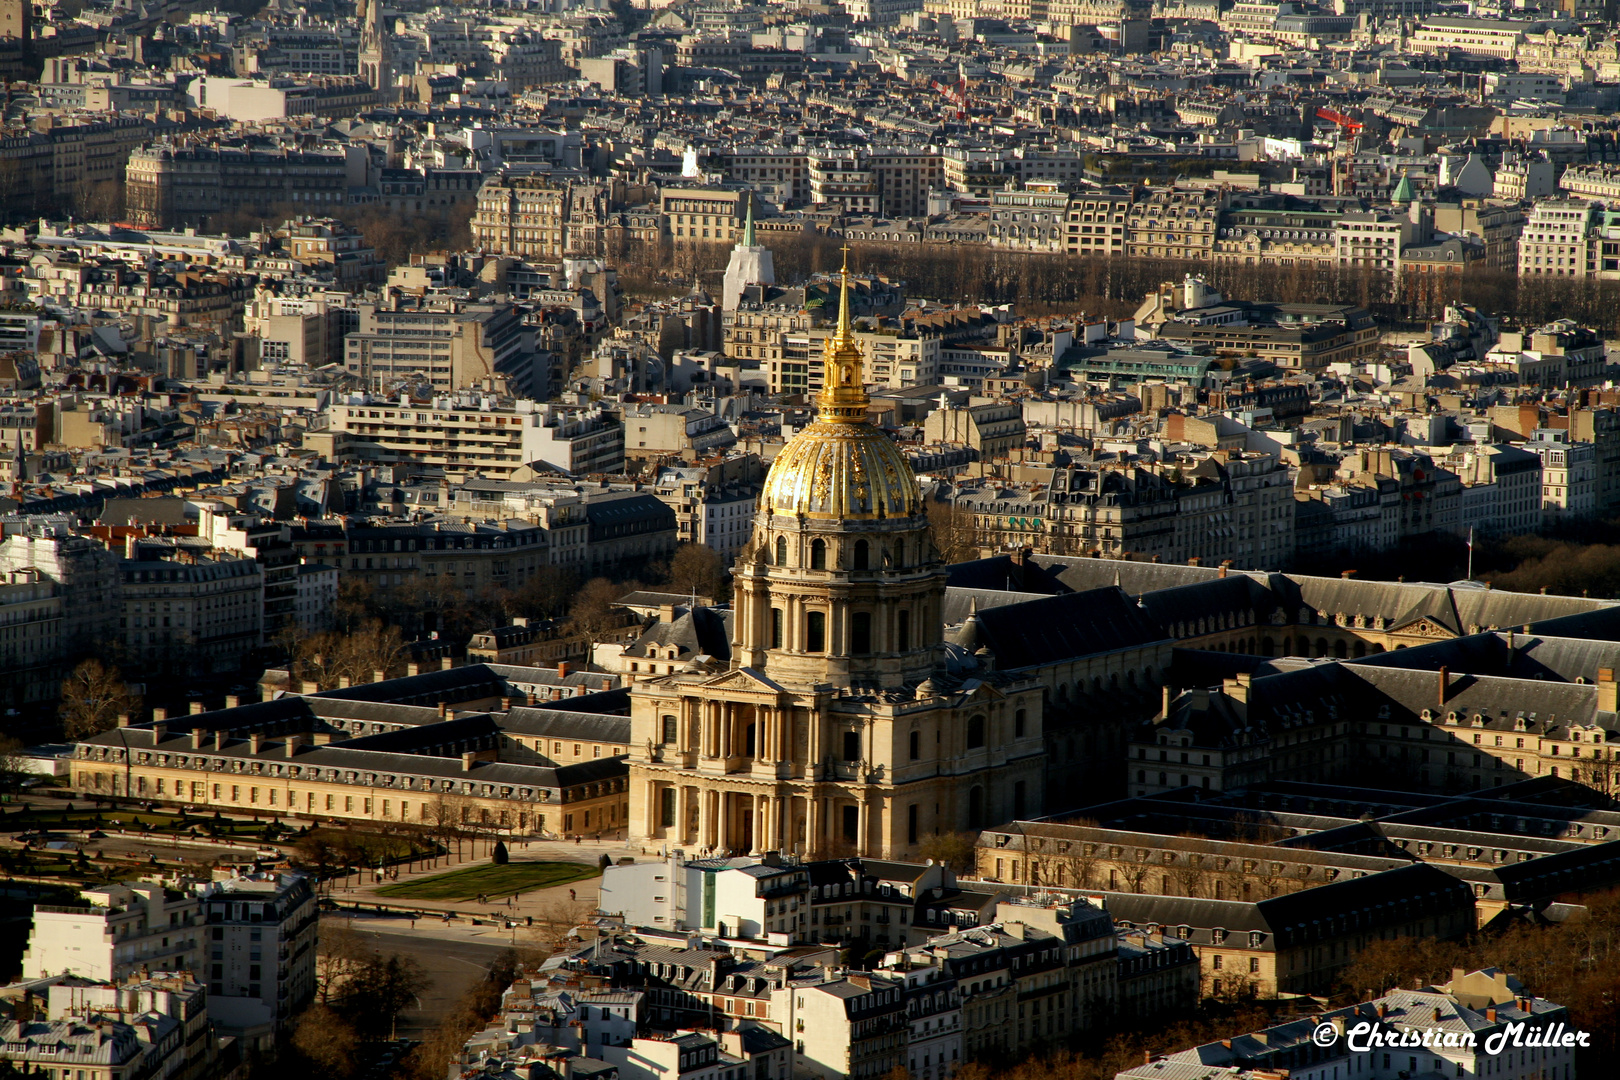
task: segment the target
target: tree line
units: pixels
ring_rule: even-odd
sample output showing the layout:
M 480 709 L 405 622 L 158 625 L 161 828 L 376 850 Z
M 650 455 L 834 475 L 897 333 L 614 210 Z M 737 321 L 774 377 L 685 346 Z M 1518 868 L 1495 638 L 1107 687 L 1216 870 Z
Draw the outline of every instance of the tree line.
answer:
M 1398 277 L 1369 268 L 1297 261 L 1293 265 L 1025 252 L 969 244 L 852 242 L 851 266 L 858 270 L 905 281 L 908 296 L 968 305 L 1013 303 L 1021 315 L 1086 314 L 1114 319 L 1130 317 L 1150 292 L 1190 274 L 1201 276 L 1228 299 L 1361 305 L 1387 325 L 1410 324 L 1440 317 L 1448 303 L 1461 302 L 1527 327 L 1566 317 L 1608 336 L 1620 335 L 1620 281 L 1523 277 L 1509 271 L 1470 266 L 1465 274 L 1403 271 Z M 694 280 L 714 282 L 724 271 L 731 247 L 724 243 L 678 243 L 666 238 L 654 243 L 619 244 L 609 252 L 626 292 L 652 296 L 688 288 Z M 771 248 L 778 282 L 792 284 L 840 267 L 842 237 L 820 232 L 761 233 L 761 242 Z

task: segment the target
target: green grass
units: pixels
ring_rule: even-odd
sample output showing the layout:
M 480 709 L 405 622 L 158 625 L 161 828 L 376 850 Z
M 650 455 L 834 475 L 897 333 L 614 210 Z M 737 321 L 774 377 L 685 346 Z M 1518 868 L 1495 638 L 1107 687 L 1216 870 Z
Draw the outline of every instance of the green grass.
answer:
M 458 870 L 415 881 L 386 886 L 377 890 L 377 895 L 400 899 L 466 901 L 483 894 L 492 897 L 506 896 L 591 878 L 599 873 L 597 866 L 568 862 L 516 862 L 503 865 L 486 865 Z

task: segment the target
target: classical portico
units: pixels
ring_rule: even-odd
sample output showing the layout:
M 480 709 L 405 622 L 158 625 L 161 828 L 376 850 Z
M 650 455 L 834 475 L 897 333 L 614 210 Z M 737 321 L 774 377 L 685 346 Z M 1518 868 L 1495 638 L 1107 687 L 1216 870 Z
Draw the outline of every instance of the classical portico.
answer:
M 1040 689 L 996 673 L 991 655 L 970 655 L 941 641 L 945 571 L 934 548 L 915 475 L 894 442 L 869 422 L 862 357 L 850 327 L 846 275 L 837 331 L 826 346 L 826 386 L 818 396 L 818 420 L 796 435 L 776 458 L 762 494 L 751 543 L 736 563 L 731 660 L 636 683 L 632 693 L 631 834 L 645 845 L 727 853 L 786 852 L 812 857 L 856 854 L 891 857 L 913 853 L 926 834 L 980 827 L 1041 807 Z

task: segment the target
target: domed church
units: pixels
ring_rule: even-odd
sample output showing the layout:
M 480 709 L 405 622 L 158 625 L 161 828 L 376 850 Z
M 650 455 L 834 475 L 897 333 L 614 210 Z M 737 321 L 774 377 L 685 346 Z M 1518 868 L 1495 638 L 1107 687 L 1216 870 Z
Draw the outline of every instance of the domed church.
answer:
M 1042 770 L 1041 691 L 1038 683 L 997 673 L 989 653 L 971 649 L 971 619 L 956 643 L 942 640 L 946 572 L 932 541 L 917 478 L 896 445 L 869 420 L 863 357 L 851 331 L 848 268 L 843 275 L 836 333 L 826 342 L 817 420 L 791 439 L 771 465 L 753 525 L 752 541 L 734 566 L 734 636 L 729 663 L 693 662 L 683 671 L 638 682 L 632 691 L 630 834 L 646 847 L 724 854 L 779 852 L 809 857 L 910 857 L 931 834 L 979 828 L 1040 811 Z

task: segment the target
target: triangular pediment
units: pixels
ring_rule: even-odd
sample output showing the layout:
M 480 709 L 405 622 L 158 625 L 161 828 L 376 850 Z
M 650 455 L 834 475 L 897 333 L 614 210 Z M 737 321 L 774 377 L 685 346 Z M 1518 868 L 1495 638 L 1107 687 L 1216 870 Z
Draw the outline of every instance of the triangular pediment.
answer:
M 706 689 L 776 695 L 789 693 L 786 689 L 757 669 L 744 667 L 722 673 L 699 684 Z
M 1389 632 L 1410 634 L 1424 637 L 1443 638 L 1451 638 L 1457 636 L 1456 632 L 1428 617 L 1421 617 L 1391 628 Z

